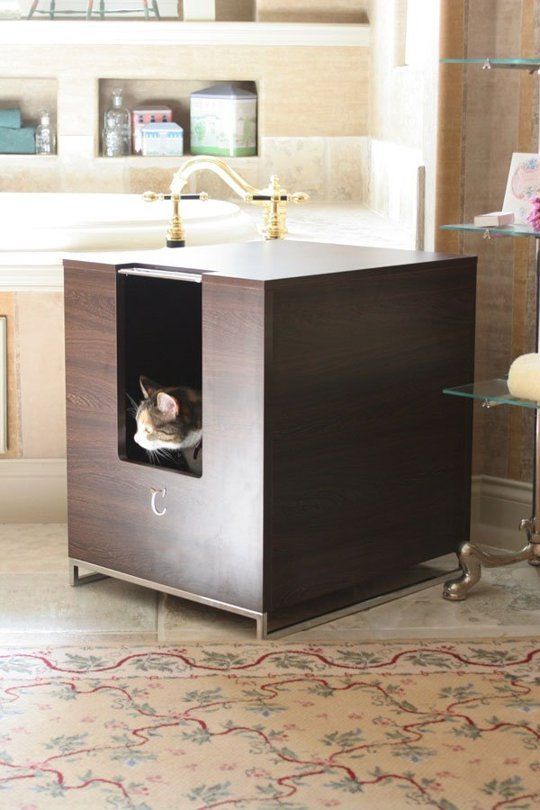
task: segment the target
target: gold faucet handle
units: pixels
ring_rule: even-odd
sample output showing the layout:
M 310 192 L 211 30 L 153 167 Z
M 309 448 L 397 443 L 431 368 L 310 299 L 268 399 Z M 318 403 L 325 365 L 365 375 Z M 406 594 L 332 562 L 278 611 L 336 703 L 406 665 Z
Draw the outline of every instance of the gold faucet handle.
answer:
M 288 201 L 294 204 L 299 204 L 310 201 L 310 195 L 304 192 L 296 192 L 288 195 Z
M 154 202 L 163 200 L 165 197 L 165 195 L 151 191 L 145 191 L 142 196 L 145 202 Z
M 150 191 L 145 191 L 142 196 L 144 201 L 152 203 L 153 202 L 167 200 L 193 200 L 208 201 L 209 197 L 208 193 L 204 192 L 189 194 L 172 194 L 158 193 Z

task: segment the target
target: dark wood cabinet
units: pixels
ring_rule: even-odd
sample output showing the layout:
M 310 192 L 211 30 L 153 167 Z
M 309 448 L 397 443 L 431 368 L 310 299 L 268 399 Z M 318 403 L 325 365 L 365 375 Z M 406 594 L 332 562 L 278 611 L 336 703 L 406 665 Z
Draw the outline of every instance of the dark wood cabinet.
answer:
M 73 569 L 83 562 L 93 569 L 257 618 L 260 635 L 355 604 L 418 581 L 416 565 L 452 551 L 468 538 L 472 410 L 442 395 L 442 388 L 473 377 L 476 259 L 434 254 L 284 241 L 141 253 L 112 264 L 102 261 L 65 261 L 66 353 L 67 366 L 69 555 Z M 128 411 L 141 359 L 140 372 L 171 385 L 201 380 L 203 401 L 203 457 L 201 477 L 150 464 L 130 450 L 135 423 Z M 160 515 L 151 509 L 157 490 Z

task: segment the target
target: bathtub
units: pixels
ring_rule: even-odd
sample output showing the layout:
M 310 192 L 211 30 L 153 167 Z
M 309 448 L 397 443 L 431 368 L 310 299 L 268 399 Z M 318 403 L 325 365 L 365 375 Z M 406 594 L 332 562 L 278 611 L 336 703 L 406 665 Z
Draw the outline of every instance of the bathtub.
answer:
M 64 252 L 100 250 L 155 249 L 164 246 L 168 222 L 172 211 L 171 201 L 145 203 L 140 195 L 130 194 L 54 193 L 0 193 L 0 253 Z M 202 201 L 186 199 L 181 205 L 186 233 L 186 242 L 190 245 L 215 244 L 234 241 L 247 241 L 260 238 L 252 219 L 234 203 L 215 200 Z

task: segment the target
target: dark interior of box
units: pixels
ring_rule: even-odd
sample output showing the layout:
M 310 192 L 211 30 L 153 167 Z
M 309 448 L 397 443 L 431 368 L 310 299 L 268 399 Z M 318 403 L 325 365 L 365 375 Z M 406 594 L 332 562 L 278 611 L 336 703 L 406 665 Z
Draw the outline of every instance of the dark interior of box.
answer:
M 118 366 L 119 454 L 121 458 L 129 461 L 154 465 L 192 474 L 181 451 L 171 451 L 152 462 L 147 452 L 133 440 L 137 428 L 134 403 L 139 404 L 143 398 L 138 378 L 143 375 L 165 387 L 187 386 L 202 391 L 202 284 L 189 281 L 118 275 Z M 202 449 L 198 458 L 202 465 Z

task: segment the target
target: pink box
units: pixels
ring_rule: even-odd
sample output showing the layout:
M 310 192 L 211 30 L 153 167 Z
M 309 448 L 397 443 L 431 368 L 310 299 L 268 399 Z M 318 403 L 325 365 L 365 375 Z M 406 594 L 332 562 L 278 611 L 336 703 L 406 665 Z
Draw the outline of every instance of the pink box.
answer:
M 151 123 L 161 123 L 172 122 L 172 109 L 164 106 L 151 106 L 134 109 L 132 112 L 132 127 L 133 149 L 134 154 L 142 154 L 142 145 L 140 132 L 141 128 Z

